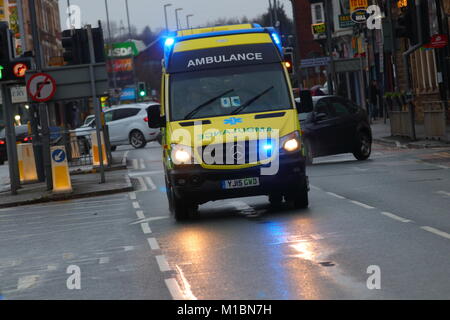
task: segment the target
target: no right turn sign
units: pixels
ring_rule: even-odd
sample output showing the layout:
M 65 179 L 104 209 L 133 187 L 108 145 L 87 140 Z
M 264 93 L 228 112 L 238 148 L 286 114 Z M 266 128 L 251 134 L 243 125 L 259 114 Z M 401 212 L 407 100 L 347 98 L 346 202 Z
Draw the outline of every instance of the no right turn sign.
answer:
M 37 73 L 30 78 L 27 83 L 27 90 L 28 94 L 33 101 L 39 102 L 43 102 L 51 100 L 55 94 L 56 90 L 56 81 L 49 75 L 45 73 Z

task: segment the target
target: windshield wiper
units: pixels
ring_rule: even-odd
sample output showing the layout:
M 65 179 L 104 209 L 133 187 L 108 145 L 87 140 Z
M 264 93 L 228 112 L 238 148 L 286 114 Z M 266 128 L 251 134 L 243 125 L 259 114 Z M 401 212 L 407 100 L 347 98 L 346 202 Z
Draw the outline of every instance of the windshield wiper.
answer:
M 212 98 L 198 106 L 185 116 L 184 119 L 185 120 L 191 119 L 196 113 L 206 106 L 225 95 L 234 91 L 234 89 L 230 89 Z
M 235 115 L 240 113 L 241 112 L 250 105 L 266 94 L 273 89 L 274 89 L 274 86 L 271 86 L 249 100 L 244 104 L 240 107 L 232 112 L 231 115 Z

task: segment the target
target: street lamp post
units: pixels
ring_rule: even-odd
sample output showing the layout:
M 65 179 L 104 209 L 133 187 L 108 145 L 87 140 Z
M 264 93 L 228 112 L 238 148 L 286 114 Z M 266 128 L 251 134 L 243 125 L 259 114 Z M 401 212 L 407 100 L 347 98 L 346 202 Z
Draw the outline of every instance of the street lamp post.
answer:
M 190 29 L 190 25 L 189 20 L 190 17 L 195 16 L 192 14 L 188 14 L 186 17 L 187 28 Z
M 165 22 L 166 30 L 168 30 L 169 29 L 168 24 L 167 9 L 167 7 L 169 7 L 173 5 L 170 3 L 164 5 L 164 10 Z
M 111 31 L 109 15 L 108 2 L 108 0 L 105 0 L 106 17 L 107 21 L 108 37 L 108 56 L 112 49 L 112 43 L 113 43 Z M 109 57 L 109 61 L 112 72 L 114 91 L 114 99 L 116 94 L 117 84 L 116 73 L 115 71 L 114 60 L 115 59 L 110 56 Z
M 175 10 L 176 22 L 177 26 L 177 30 L 181 29 L 180 28 L 180 24 L 179 22 L 178 11 L 180 11 L 184 9 L 182 8 L 178 8 L 176 9 Z
M 135 63 L 134 54 L 131 58 L 132 62 L 133 72 L 133 79 L 135 95 L 135 102 L 137 102 L 137 79 L 135 65 Z M 130 43 L 133 43 L 132 38 L 131 28 L 130 19 L 129 8 L 128 4 L 128 0 L 125 0 L 126 8 L 127 19 L 128 27 L 129 39 Z

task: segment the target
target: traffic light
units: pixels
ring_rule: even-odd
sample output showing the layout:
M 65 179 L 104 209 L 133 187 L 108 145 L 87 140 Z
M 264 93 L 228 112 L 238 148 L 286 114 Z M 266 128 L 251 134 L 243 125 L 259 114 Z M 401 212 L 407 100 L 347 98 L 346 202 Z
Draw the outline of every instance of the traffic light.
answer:
M 421 29 L 423 37 L 422 41 L 426 44 L 429 40 L 430 35 L 428 9 L 428 5 L 427 1 L 421 1 L 420 6 L 421 17 L 419 18 L 417 15 L 417 9 L 416 5 L 414 1 L 408 1 L 406 6 L 401 8 L 401 13 L 397 20 L 395 31 L 395 38 L 408 38 L 410 41 L 410 45 L 414 45 L 418 44 L 419 40 L 419 28 Z
M 104 42 L 103 31 L 101 27 L 97 27 L 99 28 L 93 28 L 92 30 L 93 42 L 94 46 L 95 58 L 96 63 L 101 63 L 105 62 L 105 46 Z
M 62 45 L 64 49 L 63 57 L 65 62 L 69 65 L 86 64 L 90 64 L 90 56 L 88 36 L 86 29 L 71 29 L 62 31 Z M 103 33 L 102 29 L 100 28 L 92 28 L 92 34 L 95 58 L 95 63 L 105 62 L 105 55 Z
M 286 52 L 284 56 L 284 60 L 283 62 L 285 66 L 288 71 L 289 74 L 292 75 L 294 74 L 294 64 L 293 53 L 291 52 Z
M 64 50 L 63 55 L 64 61 L 69 65 L 74 65 L 81 64 L 83 59 L 82 54 L 82 44 L 80 40 L 80 34 L 77 29 L 72 29 L 68 30 L 64 30 L 62 33 L 62 45 Z
M 2 22 L 0 25 L 0 81 L 20 81 L 24 82 L 25 80 L 26 71 L 32 69 L 32 57 L 21 57 L 15 58 L 14 50 L 13 37 L 11 30 L 9 28 L 7 23 Z
M 143 98 L 147 96 L 147 93 L 146 86 L 145 82 L 139 82 L 138 85 L 138 94 L 140 98 Z

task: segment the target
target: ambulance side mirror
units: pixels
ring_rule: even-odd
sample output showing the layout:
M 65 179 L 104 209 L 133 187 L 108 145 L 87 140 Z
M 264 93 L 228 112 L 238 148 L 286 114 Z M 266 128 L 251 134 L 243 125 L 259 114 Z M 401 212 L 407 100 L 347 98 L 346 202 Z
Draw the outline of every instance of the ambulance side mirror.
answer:
M 311 92 L 310 90 L 301 90 L 300 93 L 300 103 L 297 104 L 297 108 L 299 113 L 308 113 L 313 111 L 313 102 Z
M 151 128 L 155 129 L 163 127 L 166 125 L 166 118 L 165 116 L 161 116 L 160 111 L 161 106 L 159 105 L 153 105 L 147 108 L 148 126 Z

